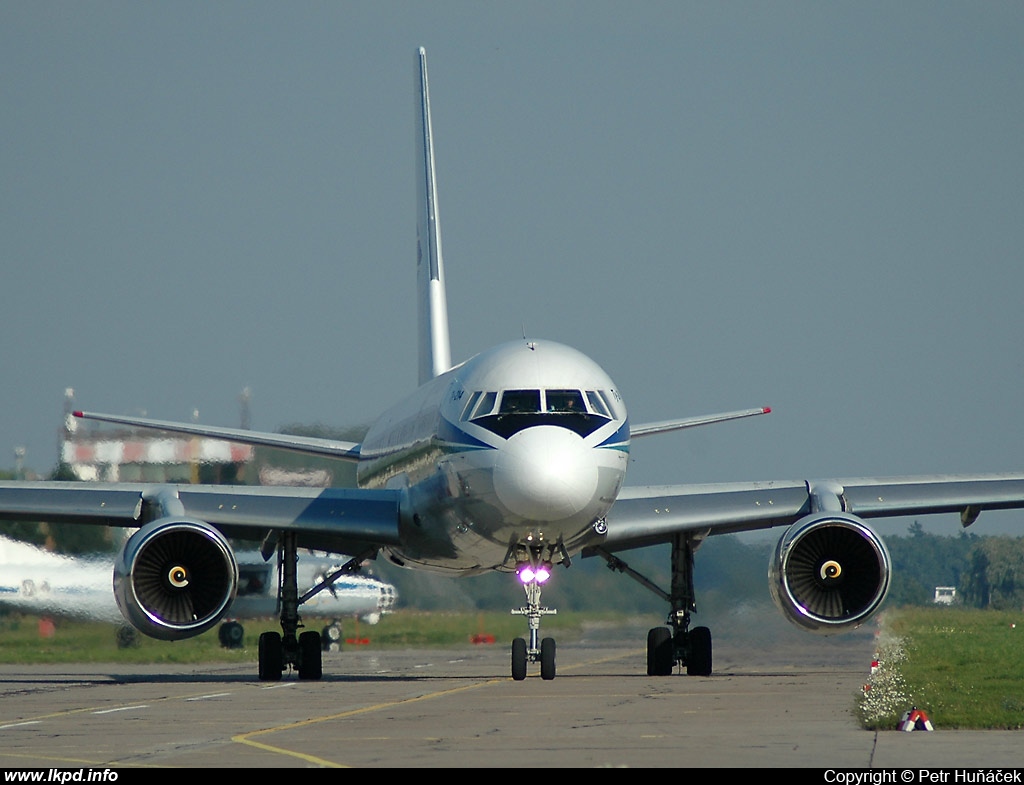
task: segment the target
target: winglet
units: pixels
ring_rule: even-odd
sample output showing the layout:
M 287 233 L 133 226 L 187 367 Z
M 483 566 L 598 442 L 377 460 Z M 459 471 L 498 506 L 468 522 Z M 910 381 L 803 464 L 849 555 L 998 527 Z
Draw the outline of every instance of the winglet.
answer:
M 420 47 L 417 54 L 419 95 L 418 108 L 417 160 L 419 173 L 419 184 L 417 190 L 417 271 L 419 306 L 419 383 L 422 384 L 452 368 L 438 210 L 436 180 L 425 49 Z

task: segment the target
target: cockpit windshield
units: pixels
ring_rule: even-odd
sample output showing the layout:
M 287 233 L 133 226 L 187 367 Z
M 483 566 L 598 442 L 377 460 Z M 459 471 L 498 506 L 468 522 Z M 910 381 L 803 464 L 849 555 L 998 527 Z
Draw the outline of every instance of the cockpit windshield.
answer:
M 502 393 L 499 411 L 499 415 L 526 413 L 535 413 L 541 411 L 541 394 L 539 390 L 507 390 Z
M 546 390 L 546 411 L 550 412 L 565 413 L 583 412 L 587 410 L 582 396 L 579 390 Z
M 604 394 L 598 391 L 583 391 L 572 389 L 515 389 L 500 391 L 479 391 L 472 394 L 463 412 L 462 419 L 471 421 L 506 439 L 524 428 L 540 425 L 551 425 L 568 428 L 581 436 L 587 436 L 612 419 Z

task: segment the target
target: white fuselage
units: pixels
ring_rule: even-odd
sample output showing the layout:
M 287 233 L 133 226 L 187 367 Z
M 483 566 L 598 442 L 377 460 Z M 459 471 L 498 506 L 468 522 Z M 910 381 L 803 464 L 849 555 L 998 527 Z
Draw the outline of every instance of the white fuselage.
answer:
M 390 549 L 397 561 L 447 571 L 471 573 L 497 569 L 510 570 L 531 557 L 554 563 L 582 548 L 599 527 L 621 488 L 627 466 L 629 434 L 626 411 L 614 383 L 598 365 L 578 351 L 554 342 L 523 340 L 497 346 L 428 381 L 409 399 L 385 413 L 373 426 L 362 443 L 358 473 L 359 487 L 402 489 L 406 495 L 402 518 L 402 547 Z

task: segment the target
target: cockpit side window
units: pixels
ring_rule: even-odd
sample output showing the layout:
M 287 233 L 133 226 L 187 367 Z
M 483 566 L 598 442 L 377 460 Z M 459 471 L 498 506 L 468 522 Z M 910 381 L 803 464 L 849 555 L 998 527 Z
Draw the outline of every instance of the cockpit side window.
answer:
M 474 411 L 472 416 L 474 419 L 491 413 L 497 399 L 497 392 L 486 392 L 481 396 L 479 404 Z
M 607 417 L 611 417 L 609 410 L 599 394 L 595 391 L 587 391 L 586 393 L 587 399 L 590 404 L 592 410 L 598 414 Z
M 610 394 L 608 391 L 601 390 L 596 393 L 605 403 L 607 409 L 612 416 L 614 416 L 617 410 L 612 398 L 619 400 L 618 396 L 614 392 Z
M 471 395 L 463 410 L 460 419 L 463 421 L 468 420 L 476 404 L 482 393 L 481 391 L 474 391 Z

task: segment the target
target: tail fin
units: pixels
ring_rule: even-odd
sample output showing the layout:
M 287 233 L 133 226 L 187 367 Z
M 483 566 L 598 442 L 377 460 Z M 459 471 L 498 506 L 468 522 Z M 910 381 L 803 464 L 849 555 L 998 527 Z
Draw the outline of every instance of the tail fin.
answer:
M 417 145 L 417 159 L 420 180 L 418 188 L 417 263 L 419 310 L 419 383 L 421 384 L 452 368 L 437 199 L 437 195 L 425 49 L 420 46 L 418 54 L 419 94 L 419 123 Z

